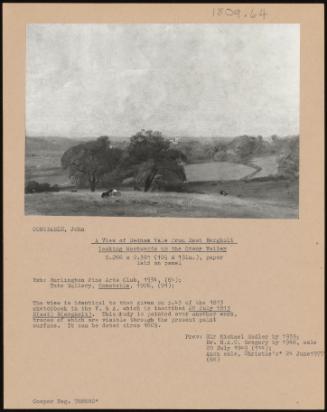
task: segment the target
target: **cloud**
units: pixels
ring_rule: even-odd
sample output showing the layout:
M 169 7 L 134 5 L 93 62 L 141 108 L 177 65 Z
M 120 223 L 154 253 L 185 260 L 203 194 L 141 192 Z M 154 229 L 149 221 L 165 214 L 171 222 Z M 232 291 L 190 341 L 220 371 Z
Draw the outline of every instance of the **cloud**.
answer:
M 216 135 L 232 136 L 246 133 L 266 135 L 299 133 L 299 25 L 256 24 L 252 25 L 187 24 L 171 25 L 151 24 L 146 25 L 64 24 L 33 24 L 28 26 L 26 117 L 26 130 L 29 135 L 43 135 L 49 133 L 53 135 L 76 137 L 105 134 L 130 136 L 140 128 L 158 129 L 167 134 L 177 135 L 181 134 L 209 136 Z

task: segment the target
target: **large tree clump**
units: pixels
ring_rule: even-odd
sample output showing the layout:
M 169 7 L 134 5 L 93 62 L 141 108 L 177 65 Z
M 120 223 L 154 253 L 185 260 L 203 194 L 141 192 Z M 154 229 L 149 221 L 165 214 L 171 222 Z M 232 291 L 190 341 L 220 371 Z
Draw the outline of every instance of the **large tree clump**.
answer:
M 129 160 L 133 162 L 141 162 L 146 161 L 150 159 L 157 159 L 161 158 L 163 153 L 168 150 L 170 145 L 170 141 L 162 135 L 162 133 L 157 131 L 147 130 L 142 129 L 142 130 L 131 137 L 129 145 L 127 149 L 129 156 Z
M 112 148 L 109 138 L 106 136 L 102 136 L 93 141 L 90 141 L 76 145 L 68 149 L 63 155 L 61 159 L 62 167 L 69 171 L 69 177 L 77 184 L 81 186 L 87 184 L 92 192 L 94 191 L 104 175 L 112 171 L 117 167 L 122 155 L 122 149 Z
M 248 164 L 252 160 L 254 156 L 260 154 L 263 147 L 263 138 L 260 136 L 257 137 L 253 136 L 244 135 L 236 138 L 232 141 L 231 145 L 237 158 L 239 163 Z
M 173 190 L 178 187 L 180 188 L 186 179 L 183 163 L 186 161 L 186 156 L 179 150 L 170 148 L 170 140 L 157 131 L 147 130 L 142 130 L 130 138 L 130 143 L 127 149 L 128 155 L 124 161 L 130 168 L 131 174 L 135 179 L 137 187 L 141 188 L 145 191 L 154 190 Z

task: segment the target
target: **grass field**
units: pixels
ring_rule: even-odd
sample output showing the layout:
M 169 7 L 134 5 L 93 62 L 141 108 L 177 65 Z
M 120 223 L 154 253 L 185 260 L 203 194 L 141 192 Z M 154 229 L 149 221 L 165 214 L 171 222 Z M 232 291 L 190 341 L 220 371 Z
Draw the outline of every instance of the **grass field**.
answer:
M 52 184 L 57 184 L 61 186 L 65 186 L 70 184 L 67 172 L 62 169 L 60 165 L 60 155 L 63 153 L 53 151 L 50 155 L 39 151 L 37 155 L 27 157 L 26 162 L 26 181 L 35 180 L 40 183 L 44 183 L 48 182 Z M 226 162 L 205 162 L 207 163 L 185 164 L 185 173 L 189 182 L 215 181 L 230 180 L 235 180 L 240 179 L 253 172 L 253 168 L 241 164 Z M 255 176 L 258 177 L 273 175 L 276 173 L 276 160 L 275 156 L 268 156 L 270 157 L 256 158 L 252 161 L 263 169 Z
M 101 198 L 100 191 L 92 193 L 84 190 L 76 193 L 65 191 L 54 193 L 38 193 L 25 195 L 25 211 L 27 215 L 94 216 L 122 216 L 167 217 L 205 217 L 228 218 L 298 218 L 298 211 L 296 205 L 291 202 L 282 203 L 265 199 L 241 198 L 234 196 L 223 196 L 213 193 L 205 194 L 191 193 L 153 192 L 123 191 L 120 197 Z
M 41 139 L 29 139 L 26 150 L 25 171 L 25 181 L 35 180 L 40 183 L 58 184 L 63 190 L 56 193 L 38 193 L 25 195 L 25 211 L 27 215 L 106 216 L 201 217 L 236 218 L 298 218 L 298 183 L 276 178 L 244 180 L 245 177 L 253 172 L 254 168 L 245 165 L 227 162 L 210 162 L 184 165 L 187 181 L 185 188 L 188 193 L 175 193 L 171 192 L 155 193 L 146 193 L 124 189 L 121 197 L 101 199 L 100 191 L 93 193 L 87 190 L 80 190 L 75 193 L 67 189 L 71 184 L 66 171 L 61 168 L 60 161 L 63 152 L 73 144 L 70 140 L 54 139 L 47 140 Z M 253 163 L 262 168 L 254 177 L 274 176 L 277 172 L 277 156 L 266 156 L 253 159 Z M 229 196 L 220 196 L 221 189 L 227 192 Z
M 25 159 L 25 182 L 33 180 L 42 183 L 49 183 L 52 185 L 56 184 L 60 186 L 66 186 L 71 184 L 68 177 L 67 172 L 62 169 L 61 164 L 61 157 L 66 150 L 73 145 L 79 143 L 78 141 L 62 138 L 26 138 Z
M 60 161 L 62 154 L 61 150 L 53 150 L 48 152 L 43 150 L 39 150 L 32 154 L 27 154 L 25 162 L 25 178 L 26 182 L 34 180 L 40 183 L 46 183 L 57 184 L 61 186 L 66 186 L 70 183 L 67 172 L 64 171 L 61 166 Z
M 230 196 L 241 198 L 272 200 L 282 205 L 287 205 L 296 206 L 298 203 L 298 181 L 290 181 L 286 179 L 270 178 L 260 178 L 246 181 L 247 180 L 207 182 L 190 182 L 186 184 L 186 191 L 204 194 L 219 194 L 220 191 L 225 191 Z
M 204 181 L 231 180 L 235 180 L 240 179 L 254 171 L 253 168 L 245 165 L 228 162 L 207 162 L 205 163 L 189 164 L 185 165 L 185 170 L 187 181 L 191 182 Z

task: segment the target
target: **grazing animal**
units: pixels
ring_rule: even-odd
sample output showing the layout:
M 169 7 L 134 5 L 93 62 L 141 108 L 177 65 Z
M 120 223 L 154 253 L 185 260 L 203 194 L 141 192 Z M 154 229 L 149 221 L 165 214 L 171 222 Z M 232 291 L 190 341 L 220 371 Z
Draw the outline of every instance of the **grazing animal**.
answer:
M 115 189 L 114 188 L 111 195 L 114 196 L 121 196 L 121 192 Z
M 120 196 L 121 194 L 121 192 L 115 189 L 111 189 L 107 191 L 102 193 L 101 196 L 101 198 L 104 198 L 112 196 Z
M 102 193 L 101 196 L 101 198 L 103 198 L 111 196 L 113 189 L 111 189 L 107 191 Z
M 220 193 L 221 195 L 226 196 L 229 194 L 223 190 L 221 190 Z

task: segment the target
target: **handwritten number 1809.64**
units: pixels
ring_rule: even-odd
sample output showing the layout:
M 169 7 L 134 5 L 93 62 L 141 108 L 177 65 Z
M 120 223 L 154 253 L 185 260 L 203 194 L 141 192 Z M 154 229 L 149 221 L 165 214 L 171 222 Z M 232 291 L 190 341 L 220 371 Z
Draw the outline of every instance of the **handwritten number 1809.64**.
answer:
M 213 8 L 212 13 L 214 17 L 220 17 L 225 16 L 229 17 L 248 18 L 253 18 L 251 19 L 258 18 L 264 19 L 267 17 L 267 13 L 265 9 L 262 8 L 258 9 L 254 9 L 252 8 L 248 10 L 235 9 L 231 8 Z

